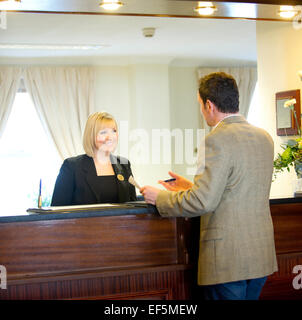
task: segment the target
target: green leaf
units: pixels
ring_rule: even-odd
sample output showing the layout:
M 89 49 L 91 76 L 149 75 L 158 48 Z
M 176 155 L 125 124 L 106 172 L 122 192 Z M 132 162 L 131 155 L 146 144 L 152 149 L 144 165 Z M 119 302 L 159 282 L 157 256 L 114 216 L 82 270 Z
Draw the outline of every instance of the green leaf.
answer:
M 291 139 L 289 141 L 288 139 L 287 146 L 291 147 L 295 147 L 298 146 L 298 141 Z
M 290 159 L 292 155 L 292 152 L 290 147 L 288 147 L 282 154 L 281 156 L 283 161 L 285 161 L 289 162 Z

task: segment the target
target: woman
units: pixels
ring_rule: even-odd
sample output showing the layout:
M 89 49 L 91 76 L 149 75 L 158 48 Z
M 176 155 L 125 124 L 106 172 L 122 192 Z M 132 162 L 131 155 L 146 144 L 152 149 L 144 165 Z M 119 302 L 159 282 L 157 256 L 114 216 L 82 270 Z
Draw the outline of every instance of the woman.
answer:
M 69 158 L 64 161 L 56 181 L 52 199 L 51 206 L 78 205 L 85 204 L 108 203 L 118 203 L 136 200 L 136 195 L 135 188 L 128 182 L 128 178 L 132 175 L 130 163 L 127 159 L 118 156 L 114 156 L 112 153 L 117 146 L 118 138 L 117 124 L 114 118 L 106 112 L 98 112 L 89 116 L 86 125 L 83 137 L 83 146 L 86 154 L 81 155 Z

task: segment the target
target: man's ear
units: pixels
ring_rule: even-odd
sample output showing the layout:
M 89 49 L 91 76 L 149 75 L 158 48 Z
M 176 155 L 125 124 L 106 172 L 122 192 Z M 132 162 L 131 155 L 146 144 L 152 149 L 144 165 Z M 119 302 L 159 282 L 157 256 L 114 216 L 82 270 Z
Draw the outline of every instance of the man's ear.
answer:
M 197 92 L 197 100 L 200 104 L 202 101 L 202 100 L 198 91 Z
M 206 104 L 206 105 L 210 112 L 211 110 L 212 112 L 215 111 L 216 107 L 215 105 L 211 100 L 207 99 Z

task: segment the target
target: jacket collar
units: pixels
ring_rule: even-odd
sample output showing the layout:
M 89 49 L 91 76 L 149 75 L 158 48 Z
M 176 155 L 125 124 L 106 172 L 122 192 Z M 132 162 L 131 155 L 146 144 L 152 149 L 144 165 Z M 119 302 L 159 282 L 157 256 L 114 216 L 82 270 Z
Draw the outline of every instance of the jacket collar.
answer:
M 225 118 L 220 122 L 229 123 L 233 123 L 246 122 L 246 120 L 244 116 L 240 114 L 235 114 L 237 115 L 232 115 Z
M 233 114 L 235 115 L 230 115 L 221 120 L 213 127 L 211 131 L 213 131 L 222 124 L 225 123 L 223 124 L 229 123 L 233 123 L 246 122 L 246 119 L 240 114 Z

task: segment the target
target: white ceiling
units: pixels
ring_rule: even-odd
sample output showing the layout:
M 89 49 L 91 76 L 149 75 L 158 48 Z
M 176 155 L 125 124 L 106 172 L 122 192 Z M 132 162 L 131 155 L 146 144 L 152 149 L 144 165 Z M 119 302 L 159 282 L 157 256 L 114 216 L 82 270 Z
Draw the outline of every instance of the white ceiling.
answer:
M 257 60 L 256 53 L 256 22 L 252 20 L 236 19 L 198 19 L 191 8 L 197 3 L 193 1 L 135 0 L 127 0 L 121 15 L 108 15 L 101 13 L 98 4 L 101 0 L 22 0 L 22 12 L 6 12 L 6 29 L 0 28 L 0 44 L 48 44 L 105 45 L 100 50 L 49 50 L 27 49 L 0 49 L 0 63 L 54 63 L 60 61 L 64 63 L 112 64 L 146 62 L 168 63 L 183 65 L 205 65 L 209 66 L 238 65 L 255 65 Z M 146 27 L 156 27 L 154 38 L 144 38 L 141 29 Z M 177 17 L 165 17 L 163 13 L 177 14 Z M 187 17 L 178 17 L 183 12 Z M 65 14 L 71 11 L 75 14 Z M 162 16 L 147 16 L 157 14 Z M 137 14 L 128 16 L 132 12 Z M 48 13 L 55 10 L 57 13 Z M 34 13 L 25 10 L 35 11 Z
M 206 19 L 123 16 L 47 14 L 39 13 L 7 13 L 7 29 L 0 29 L 0 43 L 21 44 L 88 44 L 105 45 L 103 49 L 86 51 L 80 50 L 71 51 L 51 50 L 40 50 L 0 49 L 0 60 L 6 57 L 14 58 L 45 57 L 64 57 L 71 56 L 80 58 L 81 62 L 89 62 L 100 63 L 114 59 L 118 57 L 130 61 L 134 59 L 151 59 L 166 62 L 176 61 L 181 62 L 190 61 L 194 63 L 204 62 L 208 64 L 212 62 L 216 65 L 234 61 L 244 64 L 256 63 L 256 38 L 255 21 L 241 20 Z M 156 27 L 154 38 L 145 38 L 142 33 L 143 27 Z

